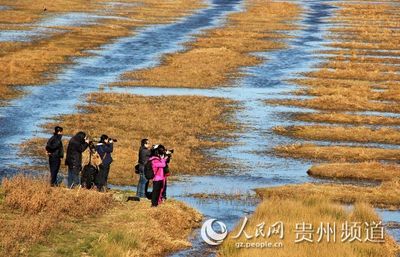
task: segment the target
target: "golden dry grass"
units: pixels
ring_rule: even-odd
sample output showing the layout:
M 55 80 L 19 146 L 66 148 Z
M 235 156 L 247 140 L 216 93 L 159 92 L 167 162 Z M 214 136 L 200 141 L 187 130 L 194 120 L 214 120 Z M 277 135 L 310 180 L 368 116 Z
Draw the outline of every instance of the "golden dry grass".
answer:
M 379 257 L 395 256 L 399 249 L 394 240 L 387 234 L 384 235 L 385 243 L 379 243 L 361 242 L 355 241 L 351 243 L 345 242 L 341 242 L 341 225 L 346 222 L 360 222 L 363 232 L 366 228 L 364 222 L 379 222 L 380 219 L 375 212 L 368 204 L 362 203 L 357 203 L 352 211 L 346 211 L 344 207 L 336 203 L 333 203 L 320 195 L 313 194 L 313 196 L 302 194 L 303 197 L 290 198 L 275 193 L 273 197 L 265 195 L 265 199 L 257 208 L 248 220 L 245 231 L 254 236 L 254 232 L 258 224 L 265 223 L 264 233 L 267 233 L 269 226 L 279 221 L 283 222 L 284 226 L 284 238 L 280 240 L 277 234 L 267 238 L 260 237 L 247 240 L 243 235 L 237 239 L 230 238 L 230 235 L 235 235 L 239 232 L 241 223 L 239 223 L 224 242 L 219 251 L 218 256 L 235 256 L 239 257 L 252 256 L 289 256 L 293 257 L 314 256 L 355 256 L 364 257 L 366 256 Z M 309 243 L 305 242 L 295 243 L 296 237 L 296 224 L 301 224 L 303 221 L 307 224 L 312 224 L 313 230 L 313 243 Z M 282 243 L 284 247 L 278 248 L 237 248 L 235 244 L 239 242 L 250 243 L 263 242 Z M 320 242 L 317 242 L 319 236 L 317 232 L 322 223 L 325 229 L 328 223 L 332 226 L 336 223 L 336 242 L 333 242 L 333 236 L 331 236 L 330 242 L 327 242 L 327 237 L 325 234 Z
M 398 68 L 396 59 L 386 57 L 393 54 L 395 57 L 398 52 L 386 51 L 396 49 L 400 38 L 398 32 L 392 29 L 398 18 L 399 6 L 388 4 L 381 4 L 377 5 L 368 1 L 364 4 L 354 3 L 337 4 L 340 8 L 336 12 L 333 22 L 338 22 L 346 26 L 339 26 L 331 29 L 332 35 L 332 39 L 337 41 L 330 46 L 342 48 L 341 50 L 328 51 L 328 53 L 336 54 L 336 56 L 328 58 L 328 62 L 321 64 L 321 69 L 304 74 L 309 78 L 300 81 L 301 85 L 312 86 L 312 89 L 306 89 L 303 93 L 319 96 L 331 96 L 332 102 L 339 103 L 336 97 L 341 98 L 345 97 L 354 102 L 354 105 L 364 105 L 363 109 L 379 110 L 375 106 L 366 104 L 368 100 L 399 100 L 398 81 Z M 397 86 L 390 89 L 390 92 L 376 92 L 372 90 L 388 83 L 396 83 Z M 385 52 L 371 51 L 372 50 L 385 50 Z M 372 54 L 376 56 L 366 56 Z M 350 83 L 353 87 L 348 87 Z M 327 104 L 325 100 L 323 104 Z
M 79 190 L 70 190 L 50 187 L 46 181 L 42 179 L 35 179 L 19 175 L 11 179 L 4 179 L 1 185 L 5 196 L 4 203 L 7 207 L 20 210 L 24 213 L 29 215 L 45 213 L 49 215 L 49 219 L 56 217 L 61 218 L 68 217 L 81 218 L 86 216 L 103 212 L 112 206 L 112 199 L 110 194 L 97 194 L 93 191 L 82 190 L 82 194 Z
M 399 180 L 394 181 L 384 182 L 382 184 L 376 187 L 330 184 L 315 184 L 307 183 L 303 184 L 282 186 L 273 188 L 264 188 L 256 190 L 257 194 L 266 199 L 272 197 L 278 197 L 284 199 L 294 199 L 298 200 L 305 199 L 310 196 L 322 196 L 326 199 L 336 201 L 342 203 L 351 204 L 357 202 L 367 202 L 376 207 L 397 210 L 400 208 L 400 187 Z
M 173 200 L 169 200 L 156 208 L 151 208 L 149 201 L 119 203 L 117 207 L 110 210 L 105 214 L 98 217 L 86 219 L 78 223 L 69 224 L 69 230 L 61 229 L 52 231 L 47 238 L 46 242 L 34 245 L 29 252 L 29 256 L 79 256 L 83 255 L 96 256 L 107 256 L 124 257 L 128 256 L 137 257 L 142 256 L 146 257 L 159 256 L 164 256 L 191 246 L 188 238 L 193 229 L 198 227 L 202 217 L 197 211 L 180 202 Z
M 356 124 L 384 125 L 400 125 L 400 118 L 380 116 L 366 115 L 362 115 L 350 114 L 334 112 L 321 112 L 317 113 L 297 113 L 293 114 L 293 118 L 296 120 L 311 122 L 330 123 Z
M 328 163 L 313 165 L 307 172 L 310 176 L 320 177 L 344 179 L 371 180 L 383 181 L 398 180 L 400 179 L 400 167 L 396 165 L 387 164 L 383 164 L 378 162 L 363 162 L 359 163 Z
M 24 253 L 24 250 L 30 245 L 44 239 L 45 235 L 53 228 L 58 225 L 58 220 L 64 220 L 81 219 L 87 216 L 101 214 L 113 206 L 112 196 L 108 194 L 101 194 L 94 191 L 82 190 L 69 190 L 62 188 L 54 188 L 50 187 L 48 182 L 42 179 L 34 179 L 22 176 L 18 176 L 11 179 L 4 179 L 1 186 L 3 198 L 0 205 L 1 241 L 1 245 L 0 249 L 3 256 L 6 252 L 10 256 L 17 256 Z
M 393 101 L 393 104 L 396 104 L 400 99 L 399 83 L 395 82 L 388 83 L 384 83 L 377 85 L 370 82 L 365 83 L 355 83 L 351 86 L 343 83 L 333 86 L 332 87 L 332 83 L 326 86 L 321 86 L 305 88 L 293 92 L 298 95 L 323 96 L 339 96 L 354 99 L 366 99 L 372 101 Z M 324 82 L 333 82 L 328 79 Z
M 154 0 L 142 0 L 140 1 L 124 1 L 128 3 L 137 3 L 141 6 L 129 6 L 113 8 L 109 9 L 109 15 L 119 16 L 127 19 L 105 19 L 99 20 L 97 24 L 78 27 L 62 27 L 65 31 L 50 37 L 33 42 L 21 44 L 17 42 L 13 43 L 7 43 L 6 48 L 2 49 L 0 57 L 0 77 L 2 77 L 0 88 L 16 85 L 32 85 L 46 83 L 62 65 L 70 63 L 71 57 L 75 57 L 85 55 L 84 51 L 90 49 L 94 49 L 119 37 L 126 36 L 134 33 L 133 29 L 139 27 L 157 23 L 167 23 L 188 14 L 195 9 L 203 6 L 203 2 L 199 0 L 192 0 L 188 1 L 180 0 L 175 0 L 166 2 L 162 2 Z M 48 8 L 56 10 L 75 11 L 81 8 L 88 9 L 93 9 L 86 1 L 78 0 L 72 2 L 58 1 L 50 3 Z M 25 5 L 21 8 L 28 8 L 25 12 L 35 12 L 36 8 L 42 9 L 42 4 L 29 1 L 22 1 Z M 96 5 L 97 9 L 107 9 L 106 5 L 97 5 L 100 1 L 93 1 L 92 4 Z M 25 6 L 35 6 L 32 10 Z M 18 96 L 14 93 L 13 97 Z
M 148 70 L 138 71 L 131 73 L 124 74 L 124 79 L 137 79 L 137 81 L 127 81 L 117 82 L 112 85 L 120 86 L 142 86 L 165 87 L 195 87 L 204 88 L 217 86 L 227 80 L 226 75 L 241 66 L 248 66 L 256 64 L 260 62 L 256 57 L 248 56 L 236 52 L 224 47 L 218 48 L 213 48 L 208 48 L 194 49 L 187 52 L 174 54 L 165 57 L 163 61 L 163 65 Z
M 30 23 L 34 22 L 38 19 L 52 15 L 56 15 L 65 12 L 94 12 L 101 8 L 101 4 L 107 3 L 105 0 L 95 0 L 91 1 L 73 0 L 67 2 L 62 0 L 54 0 L 46 2 L 34 0 L 35 1 L 23 0 L 16 1 L 8 0 L 1 0 L 0 4 L 9 7 L 10 9 L 0 11 L 0 22 L 2 23 L 17 24 Z M 43 11 L 44 7 L 48 10 Z
M 373 142 L 377 143 L 388 144 L 400 144 L 400 131 L 396 129 L 388 128 L 382 128 L 374 129 L 362 126 L 354 127 L 327 126 L 317 125 L 309 125 L 307 126 L 289 126 L 285 127 L 281 126 L 274 127 L 273 131 L 279 134 L 296 138 L 300 138 L 302 139 L 313 140 L 342 141 L 369 143 Z
M 347 69 L 338 69 L 340 68 L 333 69 L 323 68 L 317 71 L 310 72 L 305 75 L 312 78 L 333 79 L 341 79 L 350 80 L 348 79 L 356 80 L 376 82 L 376 83 L 388 81 L 400 81 L 400 75 L 396 74 L 396 71 L 388 72 L 385 71 L 381 72 L 377 69 L 369 70 L 364 67 L 359 67 L 359 65 L 351 64 L 346 64 Z
M 393 25 L 398 21 L 399 6 L 388 4 L 376 4 L 365 0 L 365 3 L 335 3 L 339 6 L 332 21 L 345 26 L 337 26 L 331 29 L 332 39 L 336 41 L 330 46 L 342 48 L 338 50 L 330 50 L 325 52 L 337 55 L 327 58 L 327 62 L 320 65 L 320 69 L 304 74 L 307 78 L 294 81 L 294 82 L 306 87 L 296 93 L 312 95 L 317 97 L 304 101 L 281 101 L 282 104 L 299 106 L 325 110 L 356 110 L 389 111 L 398 112 L 396 103 L 387 103 L 378 101 L 399 101 L 399 83 L 398 68 L 396 59 L 388 58 L 388 54 L 396 56 L 397 52 L 386 52 L 397 48 L 400 37 L 397 31 L 392 29 Z M 373 91 L 377 88 L 386 89 L 382 91 Z M 380 52 L 375 50 L 386 50 Z M 367 56 L 371 54 L 376 56 Z
M 239 67 L 254 65 L 261 61 L 248 53 L 283 48 L 284 44 L 276 40 L 287 36 L 281 31 L 296 29 L 290 22 L 295 20 L 300 11 L 300 7 L 294 3 L 253 0 L 247 0 L 245 11 L 229 14 L 226 26 L 209 30 L 205 33 L 198 36 L 194 42 L 187 44 L 189 49 L 183 52 L 168 55 L 163 58 L 162 65 L 149 69 L 129 72 L 122 76 L 125 80 L 112 85 L 125 86 L 183 87 L 205 88 L 226 85 L 233 79 L 241 75 L 239 71 Z
M 187 237 L 192 228 L 197 227 L 201 219 L 201 215 L 193 209 L 183 204 L 172 200 L 162 205 L 158 208 L 151 208 L 149 201 L 121 203 L 114 200 L 111 193 L 101 193 L 91 190 L 77 189 L 73 190 L 57 187 L 50 187 L 48 182 L 40 178 L 33 178 L 18 176 L 11 179 L 5 179 L 2 184 L 0 202 L 0 222 L 2 229 L 0 233 L 0 255 L 5 256 L 55 256 L 72 256 L 86 254 L 108 256 L 140 256 L 146 256 L 163 255 L 169 252 L 188 247 Z M 160 240 L 160 244 L 151 244 L 156 240 Z
M 287 99 L 277 100 L 273 99 L 264 101 L 268 104 L 295 106 L 299 107 L 310 108 L 319 110 L 334 111 L 370 111 L 385 112 L 400 113 L 400 107 L 395 103 L 377 102 L 373 102 L 368 99 L 368 97 L 349 96 L 337 95 L 322 95 L 324 96 L 316 97 L 311 99 L 301 100 Z
M 275 147 L 275 150 L 277 154 L 285 157 L 302 158 L 314 160 L 324 160 L 345 162 L 348 161 L 379 161 L 377 160 L 398 161 L 400 154 L 400 150 L 396 149 L 388 149 L 368 147 L 337 146 L 333 145 L 329 146 L 323 146 L 312 144 L 292 144 L 290 145 L 283 145 Z
M 137 161 L 137 152 L 142 138 L 149 138 L 152 144 L 161 143 L 168 148 L 174 148 L 176 151 L 171 162 L 171 173 L 205 174 L 223 170 L 225 164 L 218 159 L 205 153 L 204 150 L 225 147 L 229 144 L 226 140 L 234 134 L 231 133 L 240 128 L 233 118 L 233 113 L 238 107 L 237 103 L 228 99 L 196 96 L 181 96 L 153 97 L 124 94 L 102 93 L 93 93 L 88 96 L 88 105 L 81 108 L 81 113 L 63 116 L 55 122 L 63 127 L 66 134 L 74 134 L 80 130 L 85 131 L 92 137 L 98 137 L 103 133 L 118 139 L 113 155 L 114 159 L 110 173 L 110 183 L 119 184 L 131 184 L 138 179 L 133 173 L 133 167 Z M 22 147 L 24 153 L 30 153 L 37 157 L 46 158 L 42 149 L 46 139 L 35 140 Z M 47 125 L 50 130 L 56 123 Z

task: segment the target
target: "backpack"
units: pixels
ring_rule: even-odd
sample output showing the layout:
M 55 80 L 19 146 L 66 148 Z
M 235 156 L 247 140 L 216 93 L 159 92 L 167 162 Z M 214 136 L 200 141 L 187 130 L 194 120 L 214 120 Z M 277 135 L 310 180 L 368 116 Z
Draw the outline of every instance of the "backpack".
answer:
M 83 167 L 81 177 L 81 184 L 82 186 L 87 188 L 88 189 L 92 188 L 95 183 L 95 180 L 98 173 L 98 170 L 91 162 L 92 153 L 90 151 L 89 156 L 89 163 Z
M 82 171 L 81 179 L 81 183 L 82 187 L 84 187 L 88 189 L 92 188 L 95 183 L 95 179 L 97 175 L 98 171 L 96 167 L 94 165 L 90 164 L 86 165 L 85 165 Z
M 147 179 L 149 180 L 154 178 L 154 173 L 152 165 L 152 160 L 148 160 L 145 164 L 144 169 L 144 174 L 146 178 Z

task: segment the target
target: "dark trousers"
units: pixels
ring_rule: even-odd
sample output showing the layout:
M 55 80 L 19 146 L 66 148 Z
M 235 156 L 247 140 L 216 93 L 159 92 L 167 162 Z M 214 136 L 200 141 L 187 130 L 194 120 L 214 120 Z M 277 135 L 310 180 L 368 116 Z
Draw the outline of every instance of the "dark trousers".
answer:
M 110 165 L 105 165 L 101 164 L 99 167 L 99 171 L 96 176 L 95 181 L 95 183 L 99 191 L 104 191 L 106 190 L 108 173 L 109 173 Z
M 75 186 L 81 185 L 80 184 L 80 179 L 79 174 L 81 170 L 81 166 L 69 166 L 68 169 L 68 187 L 71 188 Z
M 57 185 L 57 177 L 60 167 L 61 163 L 61 159 L 58 157 L 51 157 L 50 155 L 49 159 L 50 175 L 50 185 L 52 186 Z
M 166 195 L 167 185 L 167 179 L 165 178 L 163 191 L 162 192 L 162 199 L 163 197 L 166 201 L 167 197 Z
M 145 183 L 145 188 L 144 190 L 146 198 L 150 200 L 152 199 L 152 192 L 148 192 L 148 188 L 150 180 L 147 180 L 146 185 Z
M 108 183 L 108 177 L 110 169 L 110 167 L 111 163 L 107 165 L 104 165 L 104 179 L 105 177 L 104 181 L 106 187 Z
M 162 180 L 160 181 L 153 181 L 152 201 L 152 206 L 157 206 L 160 200 L 161 200 L 161 196 L 163 188 L 164 181 Z

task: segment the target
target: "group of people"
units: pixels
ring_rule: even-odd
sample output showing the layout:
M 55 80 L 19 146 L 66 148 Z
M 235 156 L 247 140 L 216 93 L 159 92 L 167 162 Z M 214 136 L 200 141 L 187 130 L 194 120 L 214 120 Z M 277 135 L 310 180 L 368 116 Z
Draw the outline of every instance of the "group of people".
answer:
M 91 141 L 85 133 L 81 131 L 70 139 L 67 148 L 65 164 L 68 168 L 68 187 L 72 188 L 76 186 L 81 186 L 89 189 L 95 187 L 100 191 L 106 191 L 109 171 L 112 161 L 113 144 L 116 140 L 111 139 L 106 135 L 102 135 L 99 141 L 96 145 Z M 149 139 L 142 139 L 139 150 L 138 163 L 135 167 L 136 172 L 139 176 L 139 181 L 137 187 L 137 197 L 151 199 L 152 206 L 156 206 L 166 199 L 167 179 L 170 174 L 168 165 L 171 159 L 171 151 L 169 151 L 162 145 L 150 145 Z M 62 140 L 63 128 L 59 126 L 55 126 L 53 135 L 48 141 L 46 145 L 46 151 L 49 158 L 50 174 L 50 185 L 54 186 L 58 185 L 57 177 L 61 165 L 61 161 L 64 157 L 64 150 Z M 148 193 L 149 181 L 152 180 L 153 190 Z M 151 176 L 147 175 L 149 168 L 151 171 Z
M 105 191 L 107 188 L 107 182 L 111 164 L 113 160 L 111 155 L 113 151 L 113 146 L 114 140 L 105 135 L 101 136 L 99 141 L 96 145 L 87 137 L 86 133 L 81 131 L 70 139 L 67 148 L 65 163 L 68 168 L 68 187 L 72 188 L 80 185 L 89 189 L 95 187 L 100 191 Z M 50 183 L 52 187 L 58 185 L 57 177 L 61 166 L 61 161 L 64 157 L 64 150 L 62 140 L 63 128 L 58 126 L 55 127 L 53 136 L 49 139 L 46 145 L 46 151 L 49 158 L 50 174 Z

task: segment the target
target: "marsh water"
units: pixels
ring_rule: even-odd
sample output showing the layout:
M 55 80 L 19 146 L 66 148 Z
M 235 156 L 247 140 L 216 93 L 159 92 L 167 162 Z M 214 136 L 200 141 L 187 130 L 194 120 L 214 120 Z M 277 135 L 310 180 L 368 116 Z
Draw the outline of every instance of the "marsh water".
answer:
M 248 75 L 234 81 L 229 87 L 209 89 L 155 88 L 144 87 L 130 88 L 105 88 L 105 91 L 132 93 L 142 95 L 198 95 L 226 97 L 239 101 L 242 108 L 237 111 L 236 118 L 247 128 L 236 135 L 234 144 L 226 149 L 210 152 L 214 156 L 223 157 L 230 162 L 237 163 L 239 167 L 219 175 L 191 176 L 182 176 L 168 187 L 168 196 L 184 201 L 204 214 L 205 219 L 214 218 L 224 222 L 230 231 L 240 219 L 254 211 L 258 201 L 252 197 L 254 188 L 322 181 L 309 177 L 306 173 L 312 162 L 275 156 L 270 151 L 276 145 L 303 141 L 280 136 L 271 132 L 271 128 L 278 125 L 296 125 L 304 123 L 288 119 L 286 113 L 298 111 L 306 112 L 312 110 L 289 107 L 265 105 L 264 100 L 291 97 L 295 97 L 287 93 L 296 87 L 286 81 L 299 77 L 301 72 L 310 71 L 327 56 L 317 53 L 327 49 L 327 30 L 331 25 L 328 20 L 334 9 L 331 1 L 298 1 L 304 9 L 304 13 L 298 21 L 299 29 L 289 33 L 294 37 L 286 40 L 288 48 L 255 54 L 266 59 L 262 64 L 241 69 Z M 84 96 L 88 93 L 98 91 L 102 86 L 119 80 L 119 76 L 126 71 L 151 67 L 159 64 L 162 55 L 184 49 L 183 43 L 193 40 L 194 35 L 210 28 L 223 25 L 226 16 L 231 12 L 239 11 L 244 7 L 241 0 L 213 0 L 208 7 L 168 25 L 153 25 L 142 29 L 134 36 L 122 38 L 95 51 L 90 51 L 95 55 L 75 59 L 73 65 L 68 65 L 56 76 L 56 80 L 49 84 L 23 88 L 26 93 L 24 97 L 11 101 L 10 105 L 0 108 L 0 133 L 3 142 L 0 146 L 0 177 L 11 176 L 21 171 L 18 167 L 34 164 L 35 160 L 19 155 L 19 144 L 33 137 L 49 136 L 43 134 L 41 126 L 56 116 L 77 112 L 76 105 L 84 102 Z M 193 246 L 189 249 L 173 254 L 173 256 L 214 256 L 217 248 L 209 246 L 201 240 L 199 231 L 195 231 L 191 239 Z M 196 193 L 236 196 L 241 195 L 247 196 L 244 200 L 226 197 L 205 199 L 194 197 Z M 384 221 L 400 221 L 400 213 L 378 210 Z M 73 23 L 74 15 L 62 17 L 63 22 Z M 400 237 L 397 229 L 391 229 L 390 231 L 398 241 Z M 123 189 L 136 189 L 133 187 L 113 187 Z M 51 21 L 47 21 L 46 26 L 52 26 Z

